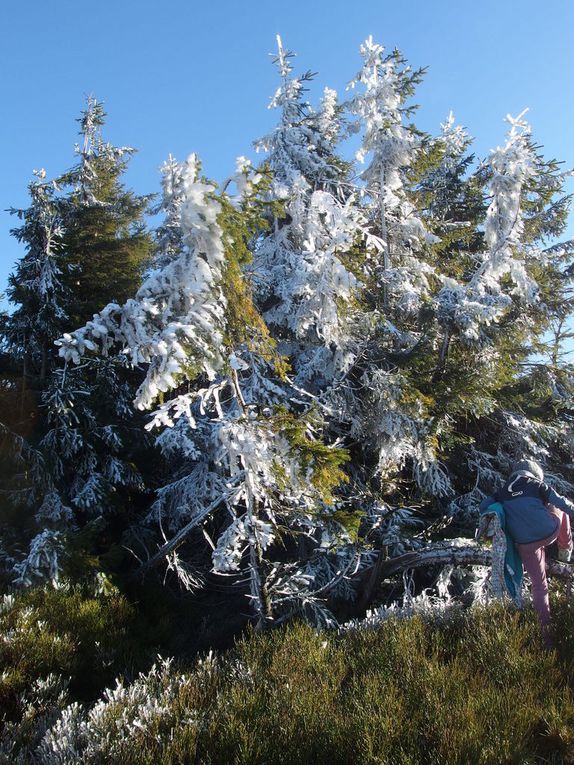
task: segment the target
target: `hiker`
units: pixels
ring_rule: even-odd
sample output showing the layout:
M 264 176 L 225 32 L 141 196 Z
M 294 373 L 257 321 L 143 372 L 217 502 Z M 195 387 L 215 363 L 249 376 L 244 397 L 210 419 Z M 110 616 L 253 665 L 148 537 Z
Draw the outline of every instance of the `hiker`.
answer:
M 541 623 L 545 645 L 550 648 L 553 643 L 550 628 L 550 615 L 545 555 L 545 548 L 557 540 L 558 546 L 558 559 L 569 563 L 573 548 L 570 521 L 570 516 L 574 517 L 574 504 L 543 482 L 544 474 L 539 464 L 532 460 L 523 460 L 514 464 L 506 484 L 493 495 L 484 499 L 480 506 L 481 513 L 487 512 L 488 508 L 495 503 L 500 503 L 504 511 L 505 532 L 515 544 L 521 560 L 531 580 L 533 605 Z

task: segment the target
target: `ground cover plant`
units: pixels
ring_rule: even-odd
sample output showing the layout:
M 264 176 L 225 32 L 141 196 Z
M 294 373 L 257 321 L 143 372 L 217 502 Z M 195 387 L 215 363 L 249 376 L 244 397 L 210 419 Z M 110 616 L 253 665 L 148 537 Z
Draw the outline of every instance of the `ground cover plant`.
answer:
M 318 632 L 301 622 L 260 634 L 248 630 L 229 651 L 203 654 L 198 660 L 154 657 L 133 628 L 134 611 L 116 595 L 80 599 L 77 593 L 53 595 L 38 591 L 5 602 L 1 619 L 2 649 L 0 653 L 2 698 L 12 700 L 2 722 L 0 761 L 8 763 L 134 763 L 328 763 L 434 763 L 438 764 L 568 763 L 574 760 L 574 604 L 559 592 L 552 598 L 558 643 L 555 652 L 544 651 L 534 614 L 497 605 L 390 618 L 373 627 Z M 146 654 L 145 667 L 138 676 L 133 656 Z M 86 699 L 85 672 L 91 673 L 90 699 Z M 34 608 L 37 619 L 34 627 L 24 624 Z M 120 674 L 116 684 L 110 682 L 110 672 Z

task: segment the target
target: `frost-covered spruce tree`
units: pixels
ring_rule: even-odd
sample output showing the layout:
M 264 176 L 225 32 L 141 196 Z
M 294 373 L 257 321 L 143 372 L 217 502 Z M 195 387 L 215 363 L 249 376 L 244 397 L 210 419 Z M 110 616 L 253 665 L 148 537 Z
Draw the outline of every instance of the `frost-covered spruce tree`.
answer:
M 161 167 L 162 181 L 162 192 L 160 202 L 154 209 L 155 214 L 163 214 L 163 220 L 156 230 L 156 247 L 154 261 L 154 266 L 160 268 L 166 265 L 173 259 L 179 256 L 183 247 L 181 223 L 181 207 L 184 197 L 184 192 L 182 172 L 182 166 L 171 154 Z
M 436 437 L 426 398 L 419 393 L 416 378 L 410 377 L 409 368 L 413 358 L 424 350 L 426 316 L 437 278 L 433 262 L 433 249 L 440 241 L 425 224 L 422 210 L 417 209 L 411 174 L 424 150 L 422 136 L 406 121 L 413 113 L 408 101 L 421 77 L 421 70 L 413 71 L 397 51 L 386 54 L 384 48 L 369 38 L 361 47 L 363 67 L 351 84 L 354 93 L 347 106 L 356 119 L 362 138 L 358 159 L 367 164 L 361 175 L 363 185 L 361 197 L 362 213 L 369 223 L 362 263 L 360 301 L 364 318 L 360 352 L 345 387 L 333 393 L 338 418 L 348 422 L 350 436 L 357 445 L 358 458 L 367 468 L 364 473 L 365 492 L 390 501 L 410 472 L 420 493 L 440 498 L 451 492 L 450 481 L 437 456 Z
M 64 328 L 67 317 L 67 293 L 63 281 L 64 271 L 62 248 L 63 230 L 57 195 L 58 183 L 45 180 L 46 171 L 35 171 L 36 179 L 29 186 L 30 206 L 25 209 L 10 211 L 23 222 L 10 233 L 27 249 L 10 276 L 7 295 L 16 307 L 12 313 L 4 317 L 0 331 L 2 348 L 1 391 L 2 406 L 0 427 L 2 469 L 0 473 L 2 520 L 2 535 L 10 570 L 17 564 L 30 533 L 31 517 L 43 494 L 52 484 L 38 442 L 41 425 L 41 394 L 57 358 L 57 350 L 53 344 Z M 47 545 L 57 541 L 45 539 Z
M 490 176 L 489 187 L 492 197 L 484 223 L 484 249 L 478 266 L 468 281 L 462 284 L 447 282 L 438 296 L 439 310 L 449 315 L 465 337 L 470 340 L 479 340 L 482 331 L 492 323 L 498 323 L 511 305 L 513 295 L 528 305 L 536 302 L 538 298 L 538 286 L 526 268 L 526 260 L 532 261 L 541 257 L 538 248 L 529 246 L 523 241 L 524 223 L 521 205 L 523 192 L 528 188 L 527 183 L 537 175 L 536 158 L 530 141 L 528 125 L 519 118 L 511 121 L 511 127 L 506 145 L 494 151 L 488 161 L 487 170 Z M 505 279 L 510 280 L 510 287 Z
M 440 239 L 432 249 L 433 264 L 441 276 L 461 277 L 473 267 L 475 255 L 482 250 L 483 236 L 480 230 L 487 206 L 484 190 L 484 172 L 475 172 L 475 155 L 469 152 L 472 140 L 465 128 L 456 124 L 452 111 L 441 127 L 441 133 L 436 139 L 426 138 L 424 147 L 413 169 L 416 182 L 414 187 L 416 203 L 426 227 Z
M 145 487 L 140 470 L 149 442 L 141 436 L 142 418 L 135 416 L 130 402 L 143 375 L 128 368 L 125 357 L 121 356 L 113 360 L 90 358 L 77 367 L 57 370 L 42 398 L 48 425 L 41 443 L 53 474 L 57 476 L 61 499 L 71 508 L 80 525 L 99 518 L 113 519 L 120 528 L 128 524 Z M 80 144 L 76 146 L 77 164 L 59 180 L 66 193 L 60 202 L 65 230 L 63 243 L 70 284 L 69 329 L 82 323 L 112 299 L 123 301 L 135 290 L 149 264 L 153 245 L 143 217 L 150 200 L 150 196 L 139 196 L 123 187 L 122 177 L 135 150 L 129 147 L 116 147 L 104 140 L 102 133 L 106 116 L 101 103 L 90 96 L 80 118 Z
M 319 109 L 314 110 L 305 99 L 305 82 L 311 75 L 293 76 L 292 54 L 286 51 L 279 37 L 276 60 L 281 82 L 269 106 L 279 110 L 279 122 L 272 132 L 255 145 L 267 155 L 260 169 L 264 177 L 270 174 L 270 188 L 264 196 L 266 228 L 253 239 L 253 276 L 256 302 L 281 353 L 288 359 L 294 384 L 299 389 L 297 395 L 283 395 L 283 404 L 300 414 L 318 394 L 322 398 L 336 381 L 343 381 L 356 356 L 360 328 L 356 321 L 357 264 L 350 255 L 368 234 L 365 218 L 356 202 L 356 189 L 350 181 L 350 165 L 338 154 L 338 144 L 346 130 L 336 92 L 326 87 Z M 323 554 L 315 555 L 309 567 L 326 582 L 341 570 L 341 558 L 352 558 L 356 548 L 331 528 L 321 530 Z M 322 417 L 329 438 L 333 443 L 341 434 L 338 422 L 333 429 L 332 406 L 321 400 L 314 414 Z M 348 504 L 346 522 L 357 523 L 357 508 Z
M 368 201 L 367 207 L 372 231 L 377 234 L 380 251 L 378 261 L 373 266 L 377 306 L 382 306 L 388 318 L 416 314 L 424 298 L 429 292 L 429 277 L 432 271 L 425 255 L 430 245 L 437 243 L 437 238 L 426 229 L 419 213 L 409 196 L 407 171 L 414 163 L 421 145 L 421 139 L 413 126 L 405 123 L 415 108 L 406 103 L 421 79 L 423 71 L 411 69 L 397 50 L 385 55 L 385 49 L 368 38 L 361 47 L 363 66 L 350 85 L 356 92 L 347 105 L 350 111 L 358 117 L 362 136 L 361 147 L 357 154 L 359 161 L 368 163 L 362 174 Z
M 82 325 L 96 312 L 113 300 L 122 302 L 135 292 L 141 281 L 144 271 L 150 264 L 152 252 L 152 241 L 146 229 L 144 215 L 150 203 L 150 197 L 137 195 L 123 187 L 122 178 L 130 158 L 136 151 L 130 147 L 117 147 L 104 140 L 102 133 L 106 115 L 102 103 L 88 96 L 86 107 L 78 120 L 80 127 L 80 143 L 76 146 L 77 164 L 58 180 L 67 193 L 61 203 L 65 226 L 64 247 L 68 275 L 67 280 L 72 298 L 69 307 L 70 329 Z
M 374 491 L 391 502 L 396 488 L 411 501 L 433 498 L 434 513 L 466 484 L 480 462 L 491 485 L 518 455 L 544 456 L 527 449 L 527 438 L 513 440 L 505 426 L 498 429 L 495 442 L 507 450 L 500 460 L 489 449 L 481 455 L 474 434 L 492 431 L 480 417 L 495 413 L 501 424 L 518 418 L 504 410 L 505 388 L 522 377 L 519 364 L 526 362 L 556 302 L 547 288 L 545 308 L 541 308 L 540 291 L 550 280 L 559 295 L 563 293 L 560 269 L 550 263 L 552 248 L 542 255 L 539 238 L 557 233 L 564 218 L 564 201 L 553 199 L 560 192 L 561 178 L 557 167 L 538 156 L 522 119 L 512 120 L 507 143 L 473 172 L 467 134 L 449 117 L 438 140 L 424 137 L 403 122 L 409 106 L 405 103 L 421 73 L 412 72 L 396 51 L 389 56 L 369 39 L 362 48 L 365 65 L 352 85 L 363 90 L 351 99 L 350 108 L 360 117 L 364 136 L 360 155 L 367 158 L 365 208 L 370 224 L 370 245 L 377 244 L 377 256 L 365 259 L 362 298 L 371 304 L 371 331 L 363 335 L 364 347 L 347 381 L 351 384 L 331 394 L 339 420 L 349 421 L 351 437 L 364 446 L 361 463 L 374 466 L 383 481 Z M 457 325 L 447 299 L 452 289 L 462 291 Z M 379 527 L 390 514 L 383 504 Z M 531 435 L 537 426 L 523 424 Z M 407 481 L 411 469 L 414 487 Z M 542 433 L 537 443 L 549 440 Z M 396 544 L 402 535 L 393 535 Z
M 466 372 L 460 372 L 456 386 L 460 391 L 458 408 L 452 398 L 448 414 L 454 435 L 458 424 L 455 415 L 476 420 L 470 449 L 458 448 L 458 463 L 463 452 L 469 467 L 475 474 L 473 491 L 454 502 L 453 509 L 468 508 L 497 482 L 501 481 L 515 459 L 532 457 L 547 465 L 552 473 L 553 465 L 568 462 L 569 427 L 556 416 L 569 386 L 564 371 L 548 369 L 538 362 L 531 366 L 530 358 L 556 312 L 567 284 L 564 273 L 564 262 L 568 260 L 568 246 L 541 249 L 546 238 L 555 236 L 563 229 L 568 201 L 561 196 L 564 176 L 555 162 L 547 162 L 539 155 L 531 137 L 529 126 L 521 115 L 516 119 L 509 117 L 510 127 L 506 143 L 494 151 L 478 172 L 486 179 L 489 205 L 484 219 L 484 235 L 476 266 L 457 278 L 444 278 L 442 288 L 437 295 L 438 317 L 443 333 L 441 351 L 444 376 L 451 376 L 453 367 L 464 366 Z M 548 399 L 545 413 L 540 405 L 541 391 Z M 459 385 L 466 377 L 466 393 Z M 555 449 L 548 448 L 553 440 Z
M 243 191 L 243 201 L 218 193 L 214 184 L 200 177 L 198 159 L 193 155 L 175 171 L 181 181 L 181 252 L 146 279 L 134 297 L 122 305 L 110 303 L 82 328 L 61 338 L 61 354 L 70 362 L 80 363 L 93 351 L 109 355 L 115 349 L 122 348 L 134 364 L 146 364 L 147 372 L 134 401 L 141 410 L 160 402 L 149 427 L 160 427 L 159 445 L 175 468 L 172 480 L 162 488 L 149 517 L 176 541 L 161 548 L 182 579 L 193 587 L 199 577 L 188 556 L 174 556 L 177 540 L 190 539 L 197 558 L 197 537 L 212 541 L 211 566 L 216 573 L 246 573 L 254 610 L 260 623 L 285 613 L 296 604 L 317 611 L 311 576 L 299 566 L 274 561 L 273 546 L 294 544 L 287 541 L 295 533 L 305 534 L 317 524 L 313 517 L 332 501 L 332 487 L 344 477 L 340 469 L 345 452 L 323 445 L 310 416 L 298 417 L 276 404 L 286 395 L 281 363 L 263 321 L 252 304 L 249 287 L 240 270 L 250 256 L 247 245 L 256 227 L 250 224 L 251 169 L 243 162 L 239 183 Z
M 319 110 L 315 111 L 304 99 L 305 83 L 312 75 L 293 77 L 290 53 L 284 49 L 278 36 L 277 66 L 282 81 L 269 106 L 280 110 L 280 121 L 274 131 L 257 143 L 257 148 L 268 153 L 263 167 L 271 173 L 271 186 L 266 200 L 270 203 L 270 229 L 259 236 L 255 243 L 253 269 L 257 303 L 274 337 L 281 342 L 281 348 L 291 361 L 298 384 L 320 389 L 349 366 L 354 350 L 349 314 L 357 279 L 344 258 L 360 236 L 364 223 L 348 182 L 349 165 L 336 154 L 336 147 L 342 131 L 341 114 L 336 92 L 327 88 Z
M 406 474 L 395 469 L 412 465 L 414 478 L 424 496 L 430 494 L 444 507 L 449 495 L 472 483 L 477 489 L 451 506 L 472 505 L 507 472 L 514 459 L 529 455 L 551 465 L 567 462 L 568 427 L 558 422 L 553 407 L 563 408 L 569 387 L 568 374 L 529 366 L 531 357 L 552 316 L 564 318 L 564 298 L 568 283 L 569 244 L 542 248 L 542 244 L 561 233 L 568 204 L 561 196 L 564 175 L 555 162 L 547 162 L 539 155 L 522 116 L 512 120 L 507 142 L 473 172 L 466 134 L 449 117 L 438 140 L 422 138 L 400 122 L 405 96 L 411 93 L 417 74 L 401 68 L 404 63 L 396 52 L 385 58 L 381 49 L 369 40 L 363 48 L 366 63 L 355 84 L 364 83 L 365 92 L 351 100 L 351 108 L 362 117 L 365 127 L 363 149 L 371 152 L 366 174 L 372 225 L 380 238 L 381 258 L 364 281 L 379 325 L 365 354 L 367 368 L 359 380 L 365 387 L 356 397 L 345 396 L 339 411 L 356 411 L 351 432 L 371 445 L 378 443 L 374 431 L 379 434 L 379 470 L 386 479 L 383 491 L 388 491 L 393 473 L 403 482 Z M 546 421 L 541 423 L 540 394 L 546 392 Z M 547 446 L 553 437 L 558 446 L 553 456 Z M 367 402 L 365 418 L 360 417 L 362 403 Z M 533 379 L 524 369 L 536 369 Z M 524 412 L 537 412 L 534 418 L 524 416 Z M 368 362 L 378 357 L 378 368 Z
M 11 503 L 25 510 L 27 529 L 20 542 L 19 561 L 14 570 L 20 583 L 27 584 L 39 578 L 55 579 L 60 571 L 68 537 L 98 519 L 121 512 L 129 517 L 133 500 L 144 487 L 136 462 L 142 457 L 142 438 L 130 405 L 138 375 L 115 361 L 90 359 L 74 370 L 65 370 L 57 360 L 56 339 L 78 319 L 113 295 L 123 300 L 130 285 L 139 280 L 145 258 L 151 250 L 151 240 L 144 230 L 142 216 L 148 200 L 121 189 L 120 177 L 131 149 L 115 149 L 100 137 L 104 115 L 101 105 L 91 98 L 81 120 L 82 148 L 78 147 L 79 164 L 52 184 L 33 184 L 34 206 L 20 214 L 26 224 L 14 232 L 19 239 L 29 242 L 29 251 L 19 265 L 19 278 L 9 296 L 18 306 L 7 326 L 8 353 L 14 359 L 22 352 L 12 338 L 26 337 L 28 350 L 24 356 L 27 385 L 35 388 L 33 427 L 25 430 L 26 448 L 17 451 L 30 456 L 35 465 L 42 465 L 42 480 L 36 480 L 26 493 L 16 486 L 6 494 Z M 26 336 L 21 330 L 24 316 L 34 310 Z M 26 553 L 26 537 L 31 545 Z
M 16 307 L 3 324 L 3 344 L 9 356 L 20 366 L 24 388 L 28 378 L 37 378 L 43 382 L 49 372 L 54 356 L 53 342 L 61 333 L 67 318 L 67 295 L 63 280 L 65 268 L 63 264 L 63 233 L 62 218 L 57 197 L 58 186 L 56 182 L 45 181 L 46 171 L 40 170 L 35 173 L 37 179 L 29 185 L 30 205 L 27 209 L 13 209 L 9 211 L 23 222 L 20 226 L 12 230 L 12 234 L 26 249 L 26 253 L 18 263 L 15 272 L 10 275 L 7 296 Z
M 572 241 L 544 246 L 549 240 L 553 241 L 564 231 L 570 200 L 565 196 L 563 187 L 565 175 L 557 162 L 544 160 L 533 143 L 528 126 L 524 125 L 523 141 L 530 149 L 534 171 L 525 184 L 521 198 L 522 246 L 517 253 L 533 286 L 534 299 L 527 303 L 519 291 L 502 322 L 506 333 L 505 350 L 511 338 L 521 343 L 519 349 L 508 355 L 518 369 L 512 380 L 501 389 L 496 419 L 497 459 L 502 468 L 518 454 L 536 457 L 545 467 L 548 478 L 559 491 L 568 495 L 574 494 L 574 474 L 572 470 L 572 368 L 551 351 L 547 363 L 543 361 L 546 348 L 561 339 L 550 340 L 549 335 L 551 330 L 565 320 L 570 305 L 572 248 Z M 532 351 L 538 352 L 543 358 L 532 358 Z

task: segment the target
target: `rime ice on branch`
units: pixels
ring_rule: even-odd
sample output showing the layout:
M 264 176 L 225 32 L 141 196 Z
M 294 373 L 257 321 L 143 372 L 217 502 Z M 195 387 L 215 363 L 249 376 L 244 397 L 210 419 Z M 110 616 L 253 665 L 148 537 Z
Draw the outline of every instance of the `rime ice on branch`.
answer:
M 268 152 L 266 163 L 273 177 L 268 201 L 284 209 L 271 220 L 271 230 L 257 241 L 254 255 L 255 295 L 264 317 L 276 335 L 284 341 L 285 351 L 292 359 L 300 384 L 323 384 L 349 365 L 353 352 L 346 311 L 357 283 L 356 277 L 344 264 L 341 256 L 350 250 L 365 228 L 365 221 L 346 180 L 345 167 L 333 152 L 340 133 L 340 109 L 335 91 L 326 89 L 320 112 L 316 113 L 302 97 L 305 81 L 312 76 L 308 73 L 299 78 L 292 77 L 291 54 L 285 51 L 279 37 L 276 61 L 282 81 L 270 105 L 281 110 L 280 122 L 273 132 L 257 143 L 259 148 Z
M 124 352 L 134 364 L 149 363 L 145 380 L 137 392 L 136 403 L 139 408 L 149 408 L 158 395 L 175 387 L 177 380 L 188 375 L 191 368 L 196 374 L 203 370 L 211 379 L 224 362 L 220 352 L 225 306 L 220 284 L 224 255 L 221 229 L 217 221 L 220 205 L 212 196 L 216 187 L 200 180 L 197 157 L 191 155 L 181 169 L 181 180 L 184 197 L 181 207 L 181 219 L 183 252 L 163 269 L 146 279 L 134 297 L 121 306 L 111 303 L 81 329 L 66 335 L 60 340 L 60 356 L 77 364 L 86 350 L 99 350 L 107 355 L 114 345 Z
M 525 257 L 536 258 L 540 252 L 535 248 L 525 246 L 521 240 L 524 227 L 521 203 L 526 185 L 537 173 L 536 156 L 530 140 L 530 126 L 522 118 L 524 113 L 517 118 L 507 117 L 511 127 L 505 145 L 494 150 L 484 167 L 490 176 L 489 187 L 491 198 L 484 223 L 485 250 L 481 255 L 481 262 L 467 284 L 457 284 L 451 279 L 445 279 L 443 288 L 437 297 L 439 315 L 448 317 L 469 341 L 478 341 L 481 337 L 481 329 L 500 319 L 515 297 L 526 304 L 532 304 L 537 300 L 538 288 L 536 283 L 528 273 L 524 261 Z M 510 288 L 504 282 L 507 275 L 513 284 Z
M 363 90 L 352 97 L 348 104 L 351 112 L 359 118 L 363 134 L 362 145 L 356 156 L 363 163 L 369 156 L 369 163 L 361 175 L 367 185 L 365 191 L 371 200 L 370 211 L 371 223 L 377 233 L 382 257 L 382 267 L 379 276 L 383 308 L 395 306 L 398 311 L 415 312 L 420 306 L 421 298 L 429 293 L 430 287 L 428 279 L 433 270 L 424 257 L 419 257 L 425 247 L 439 240 L 427 231 L 415 207 L 406 194 L 404 181 L 405 171 L 413 164 L 421 142 L 412 127 L 404 124 L 404 119 L 412 113 L 412 108 L 405 105 L 405 101 L 413 92 L 422 75 L 422 70 L 412 71 L 397 50 L 385 56 L 385 49 L 370 37 L 360 47 L 364 65 L 349 87 L 354 89 L 360 85 Z

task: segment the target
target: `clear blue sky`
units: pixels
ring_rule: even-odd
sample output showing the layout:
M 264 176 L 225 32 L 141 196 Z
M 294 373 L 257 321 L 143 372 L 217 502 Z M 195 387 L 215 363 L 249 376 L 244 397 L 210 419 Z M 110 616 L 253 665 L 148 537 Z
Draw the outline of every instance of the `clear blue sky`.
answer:
M 413 0 L 406 2 L 382 0 L 292 0 L 281 3 L 268 0 L 100 0 L 91 4 L 69 0 L 23 0 L 2 3 L 0 14 L 0 80 L 2 91 L 0 202 L 0 292 L 22 249 L 8 233 L 16 221 L 3 210 L 28 204 L 26 188 L 34 168 L 44 167 L 52 177 L 72 166 L 78 114 L 88 93 L 105 102 L 108 118 L 105 135 L 112 143 L 137 147 L 126 182 L 139 193 L 159 191 L 159 167 L 170 152 L 181 159 L 194 150 L 201 156 L 206 174 L 219 181 L 231 173 L 236 155 L 253 156 L 252 141 L 271 129 L 277 116 L 265 108 L 278 83 L 269 55 L 275 48 L 275 34 L 281 33 L 285 46 L 296 52 L 295 71 L 318 71 L 311 99 L 327 85 L 341 92 L 360 67 L 358 46 L 369 34 L 389 48 L 399 47 L 413 65 L 430 67 L 418 94 L 418 126 L 435 134 L 450 109 L 476 138 L 475 149 L 481 156 L 504 140 L 504 116 L 530 106 L 529 116 L 537 141 L 545 146 L 545 153 L 574 167 L 574 120 L 572 34 L 574 27 L 574 3 L 566 0 Z M 574 224 L 567 233 L 574 237 Z

